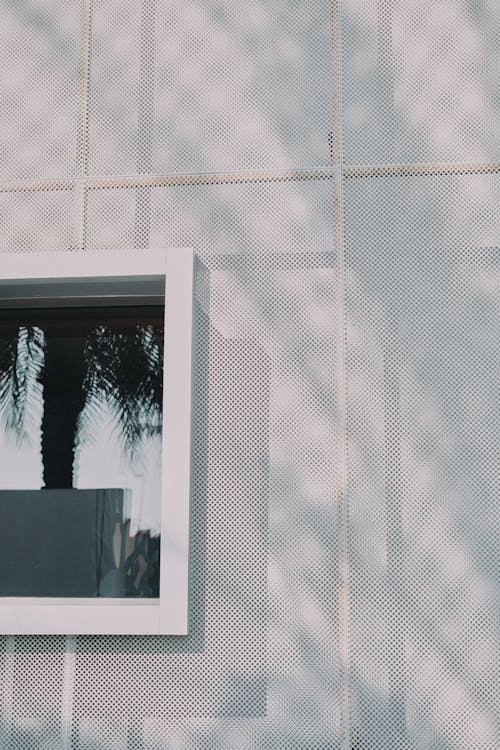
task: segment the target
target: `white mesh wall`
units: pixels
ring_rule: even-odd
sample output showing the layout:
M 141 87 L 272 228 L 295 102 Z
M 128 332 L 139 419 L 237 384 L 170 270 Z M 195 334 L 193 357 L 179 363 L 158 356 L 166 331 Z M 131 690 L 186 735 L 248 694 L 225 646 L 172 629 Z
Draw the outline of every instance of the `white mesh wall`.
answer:
M 342 0 L 344 39 L 344 114 L 345 160 L 352 164 L 403 163 L 429 161 L 460 161 L 470 163 L 487 163 L 500 158 L 500 100 L 497 81 L 499 59 L 498 38 L 500 7 L 493 1 L 464 2 L 455 0 Z
M 192 173 L 248 169 L 299 169 L 329 165 L 328 133 L 332 129 L 330 0 L 309 3 L 278 0 L 272 3 L 250 0 L 244 4 L 227 1 L 165 0 L 94 0 L 92 11 L 92 29 L 90 82 L 91 98 L 89 153 L 89 170 L 94 174 L 149 172 Z
M 499 453 L 497 396 L 500 347 L 497 333 L 500 269 L 498 218 L 488 214 L 488 201 L 495 192 L 497 177 L 451 176 L 350 178 L 346 184 L 346 256 L 349 275 L 346 286 L 349 450 L 348 489 L 351 586 L 350 636 L 353 730 L 359 748 L 480 748 L 488 750 L 498 747 L 498 605 Z M 483 187 L 479 217 L 472 206 L 478 185 Z
M 0 140 L 0 174 L 2 179 L 63 178 L 74 173 L 76 149 L 75 139 L 79 109 L 79 63 L 81 52 L 79 41 L 80 31 L 80 9 L 78 3 L 61 0 L 22 3 L 6 0 L 1 4 L 0 45 L 0 99 L 1 117 Z
M 498 601 L 498 439 L 500 247 L 498 140 L 498 10 L 493 2 L 432 2 L 256 0 L 241 4 L 222 0 L 67 0 L 0 3 L 0 252 L 74 251 L 191 245 L 196 252 L 190 630 L 188 637 L 2 637 L 0 656 L 0 750 L 261 750 L 498 750 Z

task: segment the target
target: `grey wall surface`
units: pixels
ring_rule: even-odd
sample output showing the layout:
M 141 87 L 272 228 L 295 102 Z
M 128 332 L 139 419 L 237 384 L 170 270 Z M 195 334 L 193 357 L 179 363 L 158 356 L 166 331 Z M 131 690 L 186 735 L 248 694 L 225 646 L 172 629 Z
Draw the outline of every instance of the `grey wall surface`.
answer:
M 2 0 L 0 9 L 0 251 L 5 253 L 193 246 L 197 257 L 191 568 L 191 631 L 188 637 L 3 637 L 0 678 L 0 748 L 4 750 L 250 750 L 498 750 L 498 537 L 500 240 L 497 88 L 499 8 L 495 2 L 364 0 L 250 0 L 242 4 L 227 0 Z

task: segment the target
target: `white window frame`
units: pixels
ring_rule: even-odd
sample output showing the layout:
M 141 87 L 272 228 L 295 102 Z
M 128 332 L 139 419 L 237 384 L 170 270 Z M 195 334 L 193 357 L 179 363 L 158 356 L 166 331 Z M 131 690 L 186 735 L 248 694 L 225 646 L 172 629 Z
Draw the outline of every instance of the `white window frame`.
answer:
M 143 297 L 149 282 L 156 288 L 165 281 L 165 319 L 162 454 L 161 538 L 160 543 L 160 599 L 140 599 L 0 597 L 0 634 L 164 634 L 183 635 L 188 633 L 188 576 L 191 419 L 193 272 L 193 251 L 187 248 L 169 248 L 165 250 L 120 251 L 52 252 L 21 254 L 0 254 L 0 296 L 4 302 L 22 296 L 23 283 L 37 297 L 43 298 L 45 285 L 53 299 L 55 287 L 63 300 L 69 282 L 78 283 L 90 298 L 94 282 L 124 282 L 131 289 L 136 281 Z

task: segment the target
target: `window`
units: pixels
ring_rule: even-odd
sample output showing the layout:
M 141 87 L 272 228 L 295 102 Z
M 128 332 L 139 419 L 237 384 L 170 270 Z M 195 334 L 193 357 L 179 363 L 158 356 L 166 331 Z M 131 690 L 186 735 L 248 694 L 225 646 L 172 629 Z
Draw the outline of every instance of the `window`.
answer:
M 0 524 L 5 537 L 0 549 L 0 630 L 5 633 L 187 633 L 187 597 L 193 256 L 188 249 L 173 249 L 162 252 L 50 253 L 4 257 L 0 278 Z

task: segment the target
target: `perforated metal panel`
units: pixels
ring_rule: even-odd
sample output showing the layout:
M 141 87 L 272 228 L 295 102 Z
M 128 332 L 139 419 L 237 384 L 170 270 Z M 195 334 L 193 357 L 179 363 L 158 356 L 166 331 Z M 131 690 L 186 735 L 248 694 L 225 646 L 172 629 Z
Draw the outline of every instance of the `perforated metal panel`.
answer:
M 463 2 L 456 0 L 344 0 L 342 4 L 344 35 L 344 108 L 345 160 L 351 164 L 396 164 L 429 161 L 457 161 L 483 164 L 500 159 L 500 102 L 497 80 L 499 59 L 498 38 L 500 7 L 493 1 Z
M 498 302 L 500 263 L 497 216 L 474 218 L 471 204 L 478 176 L 448 177 L 378 177 L 347 180 L 346 251 L 349 274 L 346 291 L 348 331 L 347 364 L 349 375 L 349 527 L 351 583 L 350 638 L 354 735 L 359 748 L 480 748 L 488 750 L 498 747 L 498 630 L 499 428 L 497 402 L 499 369 Z M 462 208 L 464 228 L 460 237 L 455 212 Z M 361 205 L 368 219 L 361 228 L 357 208 Z M 431 227 L 421 226 L 424 218 L 441 216 Z M 483 178 L 483 184 L 494 189 L 496 178 Z M 443 209 L 452 198 L 453 214 L 447 216 Z M 485 209 L 489 190 L 482 193 Z M 402 207 L 412 205 L 412 213 Z
M 149 172 L 158 173 L 200 173 L 254 169 L 299 169 L 329 166 L 328 136 L 332 121 L 330 0 L 319 0 L 311 4 L 281 0 L 264 3 L 254 0 L 241 4 L 223 0 L 199 3 L 194 0 L 143 0 L 95 0 L 92 9 L 92 31 L 90 85 L 91 93 L 89 167 L 92 174 Z
M 1 110 L 0 147 L 0 174 L 3 179 L 64 178 L 75 173 L 75 137 L 79 107 L 78 69 L 81 52 L 79 43 L 80 13 L 79 3 L 56 0 L 48 2 L 18 3 L 13 0 L 4 0 L 1 5 L 0 46 L 0 106 Z
M 0 252 L 74 251 L 191 246 L 196 252 L 190 630 L 188 637 L 2 637 L 0 657 L 0 750 L 450 750 L 497 750 L 498 684 L 498 430 L 500 255 L 497 64 L 498 10 L 492 2 L 293 1 L 91 0 L 4 2 L 0 3 Z

